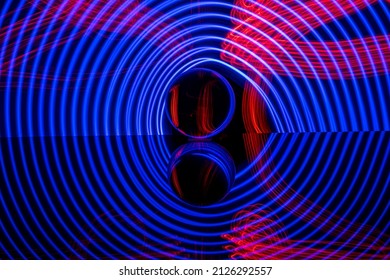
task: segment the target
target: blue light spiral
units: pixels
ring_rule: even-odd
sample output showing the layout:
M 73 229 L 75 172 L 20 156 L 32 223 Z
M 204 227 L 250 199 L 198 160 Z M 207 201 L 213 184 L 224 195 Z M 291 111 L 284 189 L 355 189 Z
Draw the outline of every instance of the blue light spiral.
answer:
M 340 71 L 338 79 L 320 79 L 313 64 L 311 70 L 315 78 L 303 78 L 279 73 L 258 53 L 227 39 L 226 34 L 234 29 L 232 21 L 251 27 L 244 19 L 232 18 L 231 11 L 237 9 L 263 22 L 263 17 L 229 1 L 127 1 L 118 6 L 117 1 L 91 1 L 82 17 L 77 17 L 77 11 L 86 3 L 75 1 L 25 1 L 6 1 L 0 8 L 0 69 L 1 213 L 0 231 L 6 241 L 0 244 L 0 259 L 79 259 L 228 258 L 230 252 L 225 248 L 232 243 L 220 236 L 231 233 L 232 217 L 243 208 L 258 203 L 279 217 L 283 230 L 291 240 L 314 240 L 311 246 L 297 250 L 289 257 L 294 258 L 311 248 L 329 249 L 337 243 L 338 248 L 327 257 L 382 258 L 390 255 L 387 251 L 372 253 L 372 246 L 390 247 L 390 223 L 389 129 L 390 79 L 385 49 L 380 57 L 371 57 L 367 48 L 367 54 L 374 68 L 384 68 L 386 74 L 346 80 Z M 239 84 L 250 83 L 255 87 L 266 105 L 268 118 L 273 130 L 266 138 L 264 147 L 254 160 L 247 159 L 241 167 L 236 161 L 235 182 L 229 193 L 222 201 L 204 208 L 187 204 L 175 195 L 167 179 L 169 164 L 176 149 L 172 143 L 173 128 L 166 116 L 166 95 L 173 80 L 194 68 L 210 69 Z M 336 41 L 390 33 L 390 4 L 384 0 L 378 3 L 333 22 L 311 30 L 310 34 L 300 34 L 303 41 Z M 304 222 L 308 212 L 296 218 L 287 206 L 269 194 L 283 182 L 305 198 L 298 205 L 308 200 L 335 215 L 351 222 L 351 227 L 335 234 L 337 224 L 330 230 Z M 254 37 L 242 33 L 237 35 L 250 41 L 275 58 L 283 69 L 289 69 L 280 58 Z M 221 47 L 223 43 L 234 45 L 256 60 L 256 64 Z M 227 53 L 245 65 L 250 71 L 229 63 L 221 58 L 221 53 Z M 289 57 L 299 73 L 305 72 L 282 45 L 279 52 Z M 354 224 L 371 225 L 372 231 L 352 227 Z M 280 21 L 295 27 L 275 11 L 271 11 Z M 253 77 L 260 78 L 269 89 L 268 94 Z M 138 6 L 125 16 L 123 12 L 137 2 Z M 266 169 L 272 172 L 259 182 L 259 177 Z M 271 41 L 278 42 L 260 30 L 254 30 Z M 265 22 L 278 32 L 282 32 L 274 22 Z M 137 14 L 142 14 L 130 28 L 128 24 Z M 268 75 L 258 69 L 259 63 L 272 74 Z M 355 240 L 359 234 L 367 235 L 360 243 Z M 289 34 L 280 34 L 284 38 L 294 43 Z M 316 220 L 323 213 L 316 213 L 311 219 Z M 254 4 L 267 9 L 267 4 Z M 301 50 L 300 55 L 311 64 Z M 312 252 L 308 258 L 319 256 Z M 282 4 L 287 11 L 289 4 Z

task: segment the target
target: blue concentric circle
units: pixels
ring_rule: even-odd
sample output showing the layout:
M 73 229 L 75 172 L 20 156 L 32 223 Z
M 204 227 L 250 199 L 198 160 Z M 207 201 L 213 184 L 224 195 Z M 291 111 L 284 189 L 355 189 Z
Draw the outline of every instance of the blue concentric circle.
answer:
M 0 186 L 1 234 L 0 259 L 188 259 L 249 258 L 261 256 L 266 244 L 269 258 L 370 259 L 388 259 L 390 255 L 390 181 L 389 118 L 390 7 L 388 1 L 264 1 L 245 0 L 225 1 L 132 0 L 123 1 L 24 0 L 5 2 L 0 8 Z M 243 97 L 246 86 L 253 88 L 266 109 L 267 124 L 273 129 L 269 134 L 250 133 L 243 124 L 244 135 L 228 135 L 233 150 L 243 158 L 233 173 L 232 162 L 221 163 L 231 184 L 229 193 L 217 203 L 203 207 L 188 204 L 178 197 L 169 184 L 170 163 L 176 159 L 177 149 L 187 141 L 175 138 L 174 128 L 166 114 L 166 95 L 171 84 L 182 75 L 197 69 L 206 69 L 226 78 L 232 86 L 229 90 L 230 108 L 226 121 L 210 136 L 215 136 L 235 120 L 240 123 L 245 114 L 255 123 L 258 115 Z M 255 228 L 259 219 L 273 238 L 267 239 L 262 231 L 256 235 L 255 246 L 251 254 L 239 247 L 244 227 Z M 215 154 L 215 148 L 205 149 L 211 157 Z M 257 220 L 251 222 L 251 210 Z

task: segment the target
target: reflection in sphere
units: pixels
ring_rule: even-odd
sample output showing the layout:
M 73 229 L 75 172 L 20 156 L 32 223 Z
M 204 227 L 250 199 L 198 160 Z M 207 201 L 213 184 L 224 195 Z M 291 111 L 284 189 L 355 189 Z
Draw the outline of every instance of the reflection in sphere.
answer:
M 228 81 L 219 74 L 213 71 L 205 69 L 194 69 L 184 73 L 175 80 L 170 88 L 167 101 L 167 109 L 168 117 L 173 126 L 181 133 L 188 136 L 196 138 L 204 138 L 213 136 L 223 130 L 229 123 L 233 116 L 235 104 L 235 100 L 233 91 Z
M 172 158 L 169 170 L 169 177 L 170 183 L 174 191 L 181 199 L 190 204 L 200 206 L 206 206 L 217 202 L 224 198 L 230 189 L 234 181 L 235 175 L 235 168 L 233 160 L 225 149 L 214 143 L 190 143 L 180 147 L 174 154 Z

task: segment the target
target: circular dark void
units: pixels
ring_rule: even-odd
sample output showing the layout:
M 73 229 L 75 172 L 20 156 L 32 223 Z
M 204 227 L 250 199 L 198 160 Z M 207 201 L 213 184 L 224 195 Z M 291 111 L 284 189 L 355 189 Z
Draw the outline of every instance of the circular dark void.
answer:
M 169 178 L 172 189 L 181 199 L 190 204 L 198 206 L 205 206 L 216 203 L 224 198 L 230 189 L 234 181 L 235 173 L 234 163 L 227 151 L 215 144 L 209 143 L 211 147 L 205 148 L 194 148 L 205 144 L 198 144 L 194 143 L 185 145 L 177 150 L 170 166 L 169 171 Z
M 228 125 L 234 114 L 235 102 L 234 93 L 232 88 L 227 80 L 219 74 L 211 70 L 205 69 L 191 69 L 180 76 L 174 82 L 170 88 L 167 101 L 167 107 L 168 117 L 173 126 L 181 133 L 188 136 L 196 138 L 203 138 L 210 137 L 222 131 Z

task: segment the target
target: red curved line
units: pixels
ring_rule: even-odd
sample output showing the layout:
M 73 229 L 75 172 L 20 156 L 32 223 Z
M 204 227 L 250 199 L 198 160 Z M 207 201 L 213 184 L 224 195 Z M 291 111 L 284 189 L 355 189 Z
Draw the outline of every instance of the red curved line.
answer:
M 246 70 L 251 69 L 244 63 L 246 62 L 253 66 L 260 68 L 262 72 L 274 70 L 277 75 L 292 76 L 303 78 L 338 79 L 347 79 L 367 77 L 387 74 L 390 70 L 390 34 L 333 42 L 329 41 L 325 42 L 307 41 L 302 40 L 301 35 L 305 35 L 313 29 L 334 20 L 355 12 L 379 1 L 376 0 L 366 1 L 352 1 L 342 0 L 337 2 L 340 8 L 332 1 L 309 1 L 303 6 L 291 2 L 288 10 L 275 1 L 258 1 L 286 20 L 288 25 L 263 7 L 254 4 L 247 6 L 247 1 L 239 0 L 235 4 L 242 7 L 248 7 L 249 11 L 259 16 L 259 18 L 238 9 L 232 10 L 232 15 L 244 20 L 245 24 L 236 21 L 233 30 L 228 33 L 226 39 L 222 46 L 226 52 L 221 53 L 221 58 L 231 64 Z M 243 36 L 251 37 L 252 41 Z M 272 37 L 271 41 L 267 36 Z M 286 40 L 286 36 L 291 40 Z M 233 55 L 242 59 L 237 59 Z

